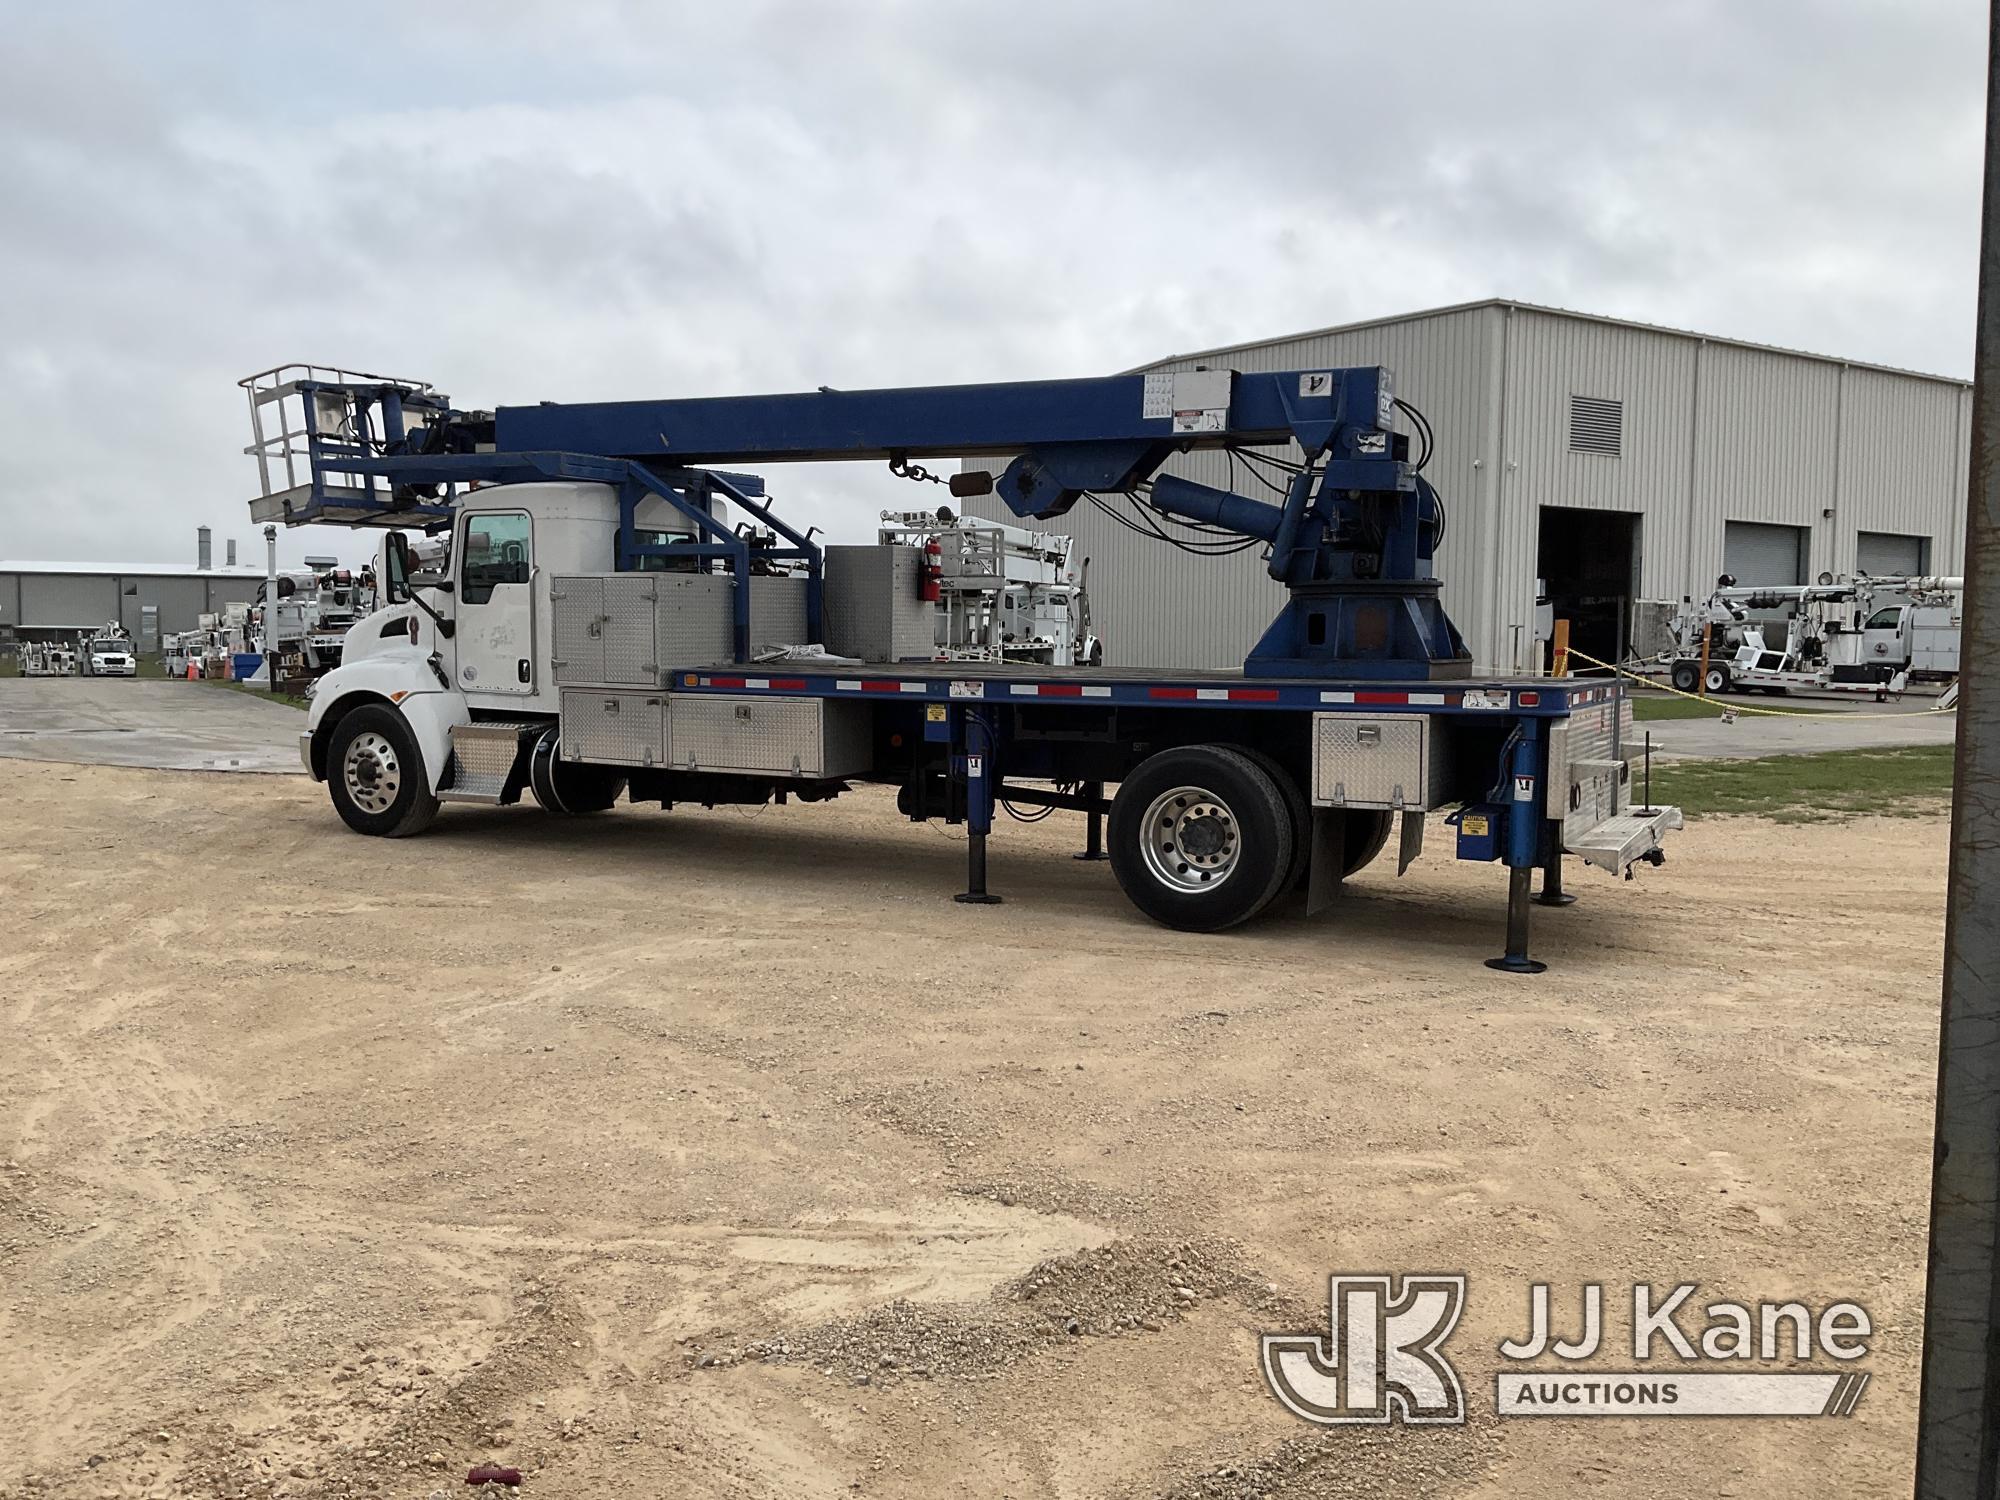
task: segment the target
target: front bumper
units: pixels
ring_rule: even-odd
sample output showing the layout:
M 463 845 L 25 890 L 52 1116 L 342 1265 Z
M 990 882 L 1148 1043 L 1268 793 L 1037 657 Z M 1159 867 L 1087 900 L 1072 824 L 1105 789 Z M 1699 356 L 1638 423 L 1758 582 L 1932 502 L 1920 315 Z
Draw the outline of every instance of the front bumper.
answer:
M 299 748 L 302 764 L 308 775 L 316 781 L 321 779 L 313 766 L 312 747 L 313 734 L 308 731 L 299 734 Z

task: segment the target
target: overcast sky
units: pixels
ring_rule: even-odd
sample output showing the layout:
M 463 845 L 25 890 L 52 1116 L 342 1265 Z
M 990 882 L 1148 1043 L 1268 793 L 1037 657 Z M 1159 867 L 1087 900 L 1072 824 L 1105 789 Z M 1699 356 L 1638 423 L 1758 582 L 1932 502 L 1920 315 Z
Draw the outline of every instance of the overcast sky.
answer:
M 1971 371 L 1985 8 L 1968 0 L 1368 4 L 1058 0 L 729 3 L 496 0 L 470 5 L 12 4 L 0 50 L 0 557 L 129 561 L 191 559 L 196 524 L 250 542 L 243 374 L 305 358 L 428 379 L 466 406 L 1102 374 L 1176 352 L 1498 294 L 1960 376 Z M 870 534 L 876 508 L 928 502 L 879 470 L 774 472 L 782 508 L 849 538 Z M 345 532 L 293 532 L 284 553 L 366 550 Z

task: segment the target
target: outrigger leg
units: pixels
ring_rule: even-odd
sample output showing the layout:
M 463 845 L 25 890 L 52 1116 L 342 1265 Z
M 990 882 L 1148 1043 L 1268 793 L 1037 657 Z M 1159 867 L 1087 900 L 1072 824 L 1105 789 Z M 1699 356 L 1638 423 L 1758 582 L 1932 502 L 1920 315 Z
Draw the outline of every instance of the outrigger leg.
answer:
M 1086 815 L 1086 849 L 1072 857 L 1076 860 L 1094 862 L 1107 860 L 1108 856 L 1103 847 L 1103 835 L 1102 814 L 1095 806 L 1103 799 L 1103 785 L 1100 781 L 1085 782 L 1081 789 L 1082 795 L 1093 805 Z
M 1538 905 L 1558 907 L 1574 904 L 1577 899 L 1575 895 L 1564 890 L 1562 878 L 1563 849 L 1561 825 L 1556 819 L 1544 820 L 1543 842 L 1542 879 L 1541 890 L 1532 898 Z
M 986 841 L 992 825 L 998 770 L 991 753 L 995 737 L 978 713 L 964 709 L 957 714 L 961 752 L 954 757 L 965 786 L 967 837 L 967 889 L 953 898 L 962 904 L 999 904 L 1003 898 L 987 891 Z
M 1532 875 L 1540 854 L 1546 819 L 1541 816 L 1541 726 L 1537 719 L 1523 719 L 1507 766 L 1511 791 L 1508 806 L 1506 863 L 1509 867 L 1509 885 L 1506 950 L 1502 957 L 1485 960 L 1487 967 L 1511 973 L 1531 974 L 1545 971 L 1547 965 L 1528 956 Z

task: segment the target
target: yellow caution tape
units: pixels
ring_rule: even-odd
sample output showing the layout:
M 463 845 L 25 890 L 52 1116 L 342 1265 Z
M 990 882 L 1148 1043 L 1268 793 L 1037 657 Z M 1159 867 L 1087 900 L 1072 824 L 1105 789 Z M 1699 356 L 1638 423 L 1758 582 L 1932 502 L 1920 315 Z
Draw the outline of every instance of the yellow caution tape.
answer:
M 1779 709 L 1725 702 L 1699 693 L 1689 693 L 1588 655 L 1571 646 L 1568 655 L 1676 697 L 1714 706 L 1723 714 L 1747 714 L 1792 717 L 1826 717 L 1824 711 Z M 1833 716 L 1840 719 L 1871 719 L 1933 716 L 1956 712 L 1954 705 L 1949 707 L 1933 706 L 1925 709 L 1889 712 L 1863 712 L 1839 713 Z

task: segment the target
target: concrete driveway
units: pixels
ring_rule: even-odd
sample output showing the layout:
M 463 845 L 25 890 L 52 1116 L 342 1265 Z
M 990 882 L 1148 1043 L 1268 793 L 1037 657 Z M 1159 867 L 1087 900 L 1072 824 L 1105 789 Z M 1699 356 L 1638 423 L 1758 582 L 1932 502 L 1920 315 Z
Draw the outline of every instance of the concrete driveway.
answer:
M 1640 722 L 1641 735 L 1650 729 L 1655 754 L 1671 758 L 1742 758 L 1858 749 L 1952 744 L 1956 730 L 1956 713 L 1924 713 L 1934 698 L 1913 695 L 1896 702 L 1811 700 L 1764 696 L 1743 699 L 1745 707 L 1791 710 L 1805 708 L 1824 711 L 1785 716 L 1743 712 L 1730 724 L 1718 718 Z
M 214 684 L 144 679 L 66 678 L 0 678 L 0 758 L 175 770 L 247 771 L 302 774 L 296 739 L 306 725 L 303 711 Z

